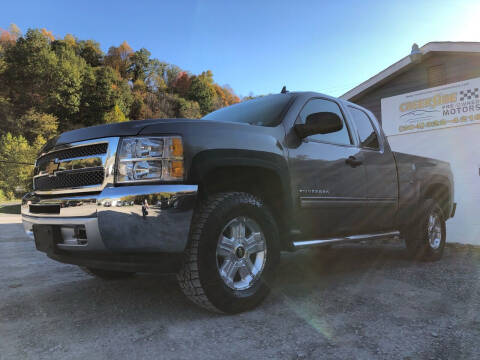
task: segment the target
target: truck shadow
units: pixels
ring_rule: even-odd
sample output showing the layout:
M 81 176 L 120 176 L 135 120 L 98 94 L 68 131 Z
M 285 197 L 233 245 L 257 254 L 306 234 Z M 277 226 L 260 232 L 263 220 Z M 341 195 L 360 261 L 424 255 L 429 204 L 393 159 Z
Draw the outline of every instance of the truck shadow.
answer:
M 319 249 L 309 249 L 296 252 L 283 254 L 277 272 L 275 281 L 270 284 L 273 292 L 281 291 L 285 295 L 292 297 L 297 297 L 320 291 L 334 284 L 351 283 L 353 278 L 366 280 L 373 273 L 380 273 L 384 270 L 391 270 L 411 267 L 412 263 L 407 259 L 402 247 L 383 246 L 373 247 L 366 247 L 352 245 L 339 247 L 324 251 Z M 109 293 L 108 297 L 98 298 L 97 305 L 101 308 L 111 306 L 113 301 L 115 308 L 122 308 L 125 312 L 136 311 L 139 322 L 145 315 L 145 320 L 155 318 L 161 318 L 168 314 L 178 319 L 190 319 L 217 316 L 198 308 L 185 297 L 178 286 L 175 275 L 138 274 L 132 279 L 107 281 L 81 274 L 80 289 L 78 281 L 72 290 L 77 295 L 89 299 L 96 298 L 98 293 Z M 273 295 L 269 297 L 267 304 L 282 301 Z
M 208 312 L 192 304 L 183 294 L 178 286 L 174 275 L 138 274 L 130 279 L 106 281 L 89 276 L 74 266 L 57 264 L 59 276 L 54 286 L 45 286 L 36 293 L 35 304 L 30 304 L 32 309 L 10 312 L 20 317 L 39 306 L 47 317 L 58 318 L 60 314 L 69 314 L 73 326 L 99 331 L 106 326 L 114 327 L 119 326 L 115 321 L 133 321 L 137 324 L 151 324 L 153 320 L 159 323 L 157 331 L 161 332 L 163 327 L 173 323 L 190 322 L 207 318 L 217 318 L 223 316 Z M 264 313 L 266 317 L 270 311 L 285 309 L 285 299 L 301 302 L 306 300 L 315 301 L 333 286 L 348 286 L 356 283 L 360 279 L 367 279 L 372 271 L 377 273 L 382 271 L 409 267 L 413 264 L 407 260 L 401 247 L 380 247 L 343 246 L 326 251 L 311 249 L 282 255 L 281 262 L 277 270 L 276 280 L 271 284 L 272 293 L 262 305 L 249 314 Z M 126 320 L 119 320 L 119 314 L 124 315 Z M 53 266 L 48 266 L 50 272 Z M 10 313 L 4 309 L 3 313 Z M 246 314 L 241 316 L 255 316 Z

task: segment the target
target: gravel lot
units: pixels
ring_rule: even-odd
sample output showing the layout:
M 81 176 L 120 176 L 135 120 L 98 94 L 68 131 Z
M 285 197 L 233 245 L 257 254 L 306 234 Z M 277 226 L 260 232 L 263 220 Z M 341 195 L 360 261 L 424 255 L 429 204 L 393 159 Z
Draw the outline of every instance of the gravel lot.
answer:
M 169 359 L 264 359 L 448 359 L 477 358 L 480 351 L 480 249 L 468 246 L 448 245 L 443 261 L 433 263 L 417 263 L 406 260 L 402 245 L 388 244 L 338 246 L 330 250 L 311 249 L 283 255 L 277 278 L 265 303 L 254 311 L 234 316 L 215 315 L 193 306 L 182 294 L 174 277 L 142 274 L 128 280 L 104 281 L 90 277 L 74 266 L 56 263 L 34 249 L 34 244 L 23 235 L 18 216 L 1 215 L 0 220 L 0 359 L 44 358 L 49 359 L 142 359 L 146 358 Z

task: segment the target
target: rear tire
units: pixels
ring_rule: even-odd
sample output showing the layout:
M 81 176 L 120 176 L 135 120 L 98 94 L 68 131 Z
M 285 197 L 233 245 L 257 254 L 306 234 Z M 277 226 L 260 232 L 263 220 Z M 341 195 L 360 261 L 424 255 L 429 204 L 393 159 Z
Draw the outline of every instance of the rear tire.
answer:
M 427 199 L 424 203 L 419 215 L 419 221 L 411 225 L 410 229 L 404 231 L 405 242 L 408 254 L 411 258 L 424 261 L 438 261 L 443 255 L 446 239 L 446 227 L 444 217 L 442 210 L 438 204 L 434 199 Z
M 256 307 L 269 293 L 269 284 L 273 278 L 274 268 L 278 261 L 279 255 L 277 226 L 273 217 L 261 200 L 248 193 L 232 192 L 213 195 L 196 211 L 192 222 L 190 240 L 184 255 L 184 261 L 181 269 L 177 276 L 180 286 L 187 297 L 196 304 L 209 310 L 222 313 L 238 313 Z
M 119 279 L 132 277 L 135 273 L 133 272 L 111 271 L 111 270 L 98 269 L 87 267 L 83 267 L 81 266 L 80 268 L 89 275 L 101 278 L 106 280 Z

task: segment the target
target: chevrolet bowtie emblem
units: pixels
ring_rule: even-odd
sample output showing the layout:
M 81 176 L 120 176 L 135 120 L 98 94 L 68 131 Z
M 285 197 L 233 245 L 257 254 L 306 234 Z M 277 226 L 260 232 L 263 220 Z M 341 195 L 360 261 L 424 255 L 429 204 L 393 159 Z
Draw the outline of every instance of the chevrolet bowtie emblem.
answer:
M 46 170 L 49 177 L 56 176 L 56 172 L 58 169 L 60 161 L 57 157 L 49 162 L 45 170 Z

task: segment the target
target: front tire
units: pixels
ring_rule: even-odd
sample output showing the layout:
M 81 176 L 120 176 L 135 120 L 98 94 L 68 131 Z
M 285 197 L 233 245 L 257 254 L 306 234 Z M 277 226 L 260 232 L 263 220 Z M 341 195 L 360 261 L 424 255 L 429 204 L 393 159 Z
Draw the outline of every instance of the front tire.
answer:
M 273 277 L 274 268 L 279 259 L 278 232 L 274 218 L 261 200 L 250 194 L 238 192 L 216 194 L 209 198 L 194 215 L 189 244 L 185 252 L 183 266 L 177 276 L 180 286 L 187 297 L 197 305 L 216 312 L 227 313 L 237 313 L 251 309 L 258 305 L 269 294 L 269 284 Z
M 432 199 L 427 199 L 424 203 L 422 211 L 420 213 L 420 218 L 417 224 L 413 224 L 410 229 L 404 233 L 406 247 L 410 257 L 416 259 L 426 261 L 438 261 L 443 255 L 446 239 L 446 227 L 444 217 L 442 210 L 436 201 Z

